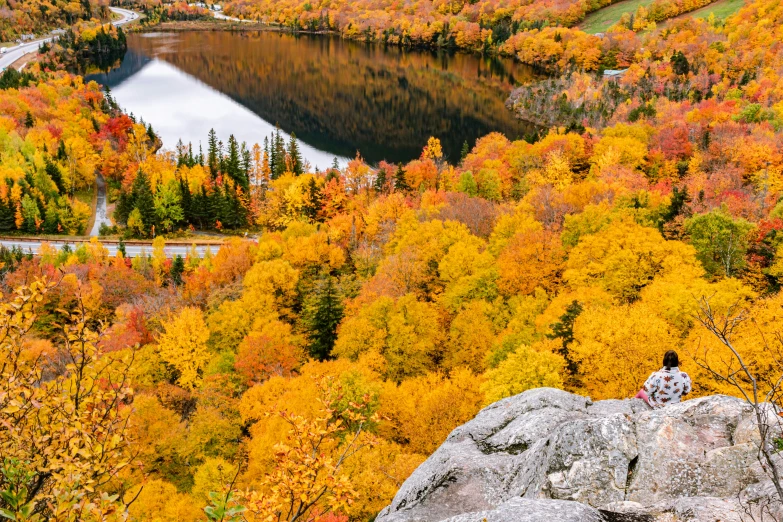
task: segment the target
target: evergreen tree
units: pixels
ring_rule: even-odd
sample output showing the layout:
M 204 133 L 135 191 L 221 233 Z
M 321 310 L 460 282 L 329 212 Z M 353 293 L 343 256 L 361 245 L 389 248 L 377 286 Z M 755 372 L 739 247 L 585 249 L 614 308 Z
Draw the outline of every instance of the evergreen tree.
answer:
M 470 151 L 469 146 L 467 141 L 464 141 L 461 151 L 461 160 L 464 161 Z
M 27 111 L 25 119 L 25 125 L 28 129 L 33 127 L 35 123 L 34 119 L 32 115 L 29 111 Z
M 385 194 L 387 186 L 387 178 L 385 169 L 379 169 L 375 177 L 374 182 L 374 187 L 375 191 L 379 194 Z
M 128 218 L 134 207 L 133 195 L 121 190 L 117 203 L 115 207 L 114 216 L 118 223 L 123 224 L 127 223 Z
M 45 173 L 49 176 L 56 186 L 60 194 L 63 194 L 65 191 L 64 182 L 60 170 L 56 164 L 51 161 L 47 158 L 45 161 Z
M 571 375 L 575 375 L 578 369 L 578 365 L 571 356 L 569 347 L 574 342 L 574 335 L 573 328 L 576 320 L 583 310 L 583 306 L 577 301 L 573 301 L 566 309 L 565 313 L 560 318 L 559 322 L 551 325 L 551 333 L 547 336 L 551 339 L 560 339 L 562 342 L 561 348 L 557 351 L 563 356 L 566 361 L 568 369 Z
M 214 180 L 217 175 L 219 168 L 218 145 L 217 137 L 214 129 L 211 129 L 208 136 L 208 142 L 207 165 Z
M 270 144 L 269 140 L 265 136 L 264 141 L 264 151 L 265 155 L 268 159 L 269 166 L 270 172 L 273 176 L 275 171 L 276 165 L 276 157 L 274 153 L 273 148 L 274 147 L 270 148 Z M 274 133 L 272 136 L 274 137 Z
M 64 143 L 64 141 L 60 141 L 58 146 L 57 155 L 58 156 L 56 156 L 58 160 L 63 160 L 67 159 L 67 152 Z
M 152 127 L 150 123 L 147 126 L 147 136 L 151 143 L 155 144 L 157 140 L 157 136 Z
M 194 225 L 202 229 L 210 222 L 211 215 L 210 208 L 210 199 L 203 184 L 198 192 L 193 195 L 193 203 L 191 207 L 191 217 Z
M 177 255 L 174 259 L 170 271 L 170 275 L 173 282 L 175 286 L 180 286 L 183 282 L 182 276 L 185 269 L 185 265 L 184 260 L 181 255 Z
M 224 145 L 222 140 L 218 140 L 217 150 L 218 164 L 218 171 L 225 174 L 226 164 L 226 157 L 224 154 Z
M 177 166 L 180 167 L 187 164 L 187 155 L 185 146 L 182 140 L 179 139 L 176 146 L 177 154 Z
M 250 180 L 250 174 L 253 164 L 251 152 L 248 148 L 246 142 L 243 141 L 240 148 L 240 172 L 243 180 L 242 185 L 245 190 L 249 190 Z
M 127 257 L 127 254 L 125 244 L 121 238 L 118 243 L 118 250 L 122 255 L 123 257 Z
M 309 339 L 309 350 L 311 355 L 318 360 L 330 359 L 332 350 L 337 338 L 337 328 L 343 316 L 344 308 L 339 289 L 335 282 L 335 277 L 328 276 L 323 280 L 319 282 L 305 307 L 303 320 Z
M 280 131 L 279 127 L 275 131 L 273 151 L 276 157 L 275 164 L 275 170 L 272 171 L 272 176 L 274 180 L 286 173 L 286 156 L 285 143 Z
M 299 175 L 303 174 L 303 162 L 301 154 L 299 150 L 298 143 L 295 134 L 292 132 L 290 137 L 287 154 L 290 162 L 291 170 L 295 175 Z
M 395 189 L 399 191 L 404 192 L 409 191 L 411 188 L 407 182 L 402 164 L 403 163 L 399 163 L 395 176 Z
M 180 204 L 183 211 L 183 216 L 186 223 L 193 224 L 193 217 L 192 213 L 193 199 L 187 181 L 181 177 L 178 179 L 181 197 L 181 202 Z
M 240 153 L 238 144 L 233 134 L 229 136 L 228 145 L 228 151 L 224 163 L 224 167 L 222 170 L 233 180 L 237 183 L 244 186 L 244 182 L 242 174 L 241 175 Z
M 134 208 L 139 210 L 145 230 L 148 235 L 151 231 L 151 228 L 157 224 L 154 202 L 154 198 L 148 176 L 140 169 L 132 186 L 132 195 Z
M 308 197 L 303 209 L 303 212 L 306 217 L 312 221 L 316 221 L 322 206 L 323 195 L 314 178 L 311 178 L 308 184 Z
M 0 231 L 9 231 L 15 229 L 15 210 L 12 201 L 10 200 L 6 203 L 0 200 Z
M 340 170 L 340 166 L 337 157 L 334 157 L 333 160 L 332 167 L 330 167 L 334 170 Z

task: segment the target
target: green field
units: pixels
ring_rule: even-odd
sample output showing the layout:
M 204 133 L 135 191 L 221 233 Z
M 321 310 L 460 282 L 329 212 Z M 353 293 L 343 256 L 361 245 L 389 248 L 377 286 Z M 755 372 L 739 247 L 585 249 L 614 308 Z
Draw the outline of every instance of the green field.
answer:
M 624 0 L 601 9 L 588 15 L 578 28 L 588 33 L 593 34 L 606 31 L 610 27 L 620 20 L 623 13 L 627 12 L 634 13 L 639 6 L 648 6 L 653 0 Z
M 606 7 L 588 15 L 578 28 L 588 33 L 592 34 L 603 32 L 620 20 L 622 14 L 627 12 L 632 13 L 640 6 L 648 6 L 653 0 L 625 0 Z M 716 20 L 724 20 L 739 10 L 744 5 L 744 0 L 719 0 L 704 7 L 691 12 L 683 14 L 673 19 L 685 17 L 707 18 L 713 13 Z
M 708 18 L 710 14 L 714 14 L 716 20 L 724 20 L 738 11 L 744 4 L 744 0 L 719 0 L 711 4 L 697 10 L 681 15 L 681 17 L 685 16 L 689 16 L 697 18 Z

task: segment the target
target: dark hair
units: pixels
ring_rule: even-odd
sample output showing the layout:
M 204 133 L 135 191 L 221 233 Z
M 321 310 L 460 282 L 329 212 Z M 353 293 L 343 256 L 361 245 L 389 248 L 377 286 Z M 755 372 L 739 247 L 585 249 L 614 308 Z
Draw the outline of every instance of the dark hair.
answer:
M 663 360 L 663 365 L 667 370 L 671 370 L 672 367 L 679 367 L 679 362 L 677 353 L 673 350 L 670 350 L 665 353 Z

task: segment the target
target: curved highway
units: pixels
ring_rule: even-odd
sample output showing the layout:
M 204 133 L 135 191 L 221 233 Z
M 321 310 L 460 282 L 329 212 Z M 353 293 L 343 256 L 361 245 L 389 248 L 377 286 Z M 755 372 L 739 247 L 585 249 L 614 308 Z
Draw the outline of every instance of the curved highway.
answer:
M 43 43 L 52 41 L 55 37 L 53 36 L 48 36 L 43 38 L 9 48 L 5 54 L 0 55 L 0 70 L 4 70 L 20 58 L 26 54 L 36 51 Z M 138 18 L 138 14 L 130 10 L 110 7 L 111 11 L 123 17 L 121 19 L 113 21 L 112 24 L 116 26 L 120 26 Z

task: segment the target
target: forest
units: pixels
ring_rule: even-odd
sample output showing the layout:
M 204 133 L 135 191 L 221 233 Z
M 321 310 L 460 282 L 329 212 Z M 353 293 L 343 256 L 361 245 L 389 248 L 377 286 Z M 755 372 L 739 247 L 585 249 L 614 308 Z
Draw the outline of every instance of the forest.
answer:
M 152 239 L 149 251 L 139 256 L 111 255 L 96 237 L 78 248 L 59 250 L 44 242 L 37 255 L 2 250 L 0 321 L 0 515 L 12 520 L 279 521 L 342 522 L 372 520 L 405 480 L 455 429 L 493 401 L 545 385 L 601 399 L 632 397 L 668 349 L 676 349 L 698 395 L 739 392 L 701 366 L 722 367 L 729 349 L 698 323 L 702 305 L 732 322 L 731 339 L 765 390 L 778 379 L 783 319 L 783 82 L 780 78 L 783 6 L 772 0 L 752 0 L 724 24 L 684 19 L 655 30 L 618 29 L 598 38 L 564 26 L 524 29 L 503 41 L 510 54 L 563 71 L 518 90 L 512 105 L 521 115 L 544 114 L 543 131 L 519 140 L 495 132 L 465 145 L 460 157 L 445 158 L 440 138 L 432 136 L 412 162 L 367 164 L 358 154 L 347 166 L 315 171 L 301 158 L 296 138 L 284 140 L 278 130 L 256 145 L 209 133 L 204 149 L 181 143 L 172 151 L 163 147 L 151 126 L 120 111 L 110 93 L 54 64 L 34 64 L 21 73 L 9 68 L 0 78 L 0 229 L 5 233 L 83 234 L 90 220 L 90 206 L 79 195 L 100 175 L 107 180 L 118 227 L 113 233 Z M 227 234 L 220 248 L 170 259 L 163 248 L 180 234 L 199 229 Z M 628 68 L 620 78 L 608 80 L 593 72 L 609 64 Z M 453 14 L 482 8 L 482 3 L 437 7 Z M 599 7 L 575 3 L 578 13 Z

